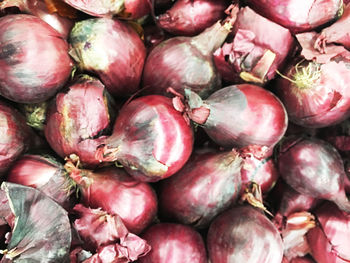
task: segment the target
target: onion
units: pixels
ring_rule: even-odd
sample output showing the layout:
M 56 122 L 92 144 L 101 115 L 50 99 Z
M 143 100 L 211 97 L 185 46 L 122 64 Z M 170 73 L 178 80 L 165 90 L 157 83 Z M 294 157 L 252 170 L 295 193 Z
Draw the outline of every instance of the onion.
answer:
M 125 22 L 116 19 L 102 18 L 94 18 L 77 22 L 70 33 L 70 38 L 71 48 L 69 53 L 75 60 L 80 68 L 98 75 L 111 94 L 115 96 L 127 96 L 132 94 L 138 90 L 140 80 L 146 56 L 146 50 L 144 45 L 139 36 L 133 28 Z
M 272 0 L 250 0 L 246 2 L 257 12 L 270 20 L 275 22 L 289 29 L 293 32 L 301 32 L 310 31 L 331 21 L 337 18 L 341 12 L 343 7 L 343 0 L 330 0 L 320 1 L 308 0 L 301 2 L 298 0 L 278 0 L 280 1 Z
M 145 239 L 149 243 L 152 248 L 150 252 L 146 256 L 139 259 L 139 263 L 161 263 L 165 262 L 170 263 L 177 263 L 180 261 L 183 263 L 206 263 L 207 261 L 205 246 L 202 238 L 199 233 L 198 233 L 190 227 L 185 225 L 166 223 L 160 223 L 152 226 L 145 231 L 141 237 Z
M 312 255 L 318 263 L 344 263 L 350 261 L 349 245 L 350 239 L 350 222 L 349 215 L 341 211 L 332 203 L 326 203 L 315 211 L 315 214 L 319 223 L 317 227 L 309 231 L 307 235 Z
M 167 95 L 167 89 L 171 87 L 178 92 L 184 93 L 184 88 L 189 88 L 196 92 L 202 97 L 206 97 L 215 90 L 221 87 L 221 79 L 214 65 L 212 53 L 223 43 L 230 31 L 230 26 L 233 22 L 239 7 L 233 7 L 231 18 L 222 25 L 219 21 L 198 35 L 193 37 L 174 37 L 164 41 L 159 44 L 151 51 L 146 60 L 143 75 L 143 86 L 149 94 L 158 94 Z
M 193 92 L 187 90 L 186 98 L 188 107 L 187 113 L 194 122 L 200 124 L 205 130 L 211 139 L 221 146 L 226 148 L 239 147 L 243 147 L 253 145 L 264 148 L 272 148 L 283 136 L 287 128 L 288 119 L 284 107 L 277 97 L 270 92 L 258 86 L 247 84 L 239 84 L 226 87 L 215 92 L 207 100 L 201 100 L 199 96 Z
M 62 0 L 66 3 L 81 11 L 86 13 L 92 16 L 99 17 L 111 17 L 115 15 L 121 16 L 126 18 L 135 19 L 140 18 L 146 15 L 150 12 L 150 2 L 146 0 Z
M 62 164 L 61 164 L 51 156 L 47 156 L 28 154 L 18 159 L 7 173 L 6 181 L 27 186 L 36 188 L 54 200 L 59 204 L 65 208 L 69 208 L 72 204 L 72 200 L 70 197 L 74 189 L 74 184 L 71 183 Z
M 243 165 L 241 171 L 242 185 L 245 185 L 252 181 L 258 184 L 261 188 L 262 194 L 266 195 L 274 186 L 279 177 L 278 171 L 276 167 L 273 159 L 271 156 L 260 160 L 253 155 L 248 155 L 243 160 Z
M 75 82 L 69 86 L 67 91 L 58 93 L 55 99 L 48 110 L 46 124 L 44 130 L 46 139 L 52 148 L 58 154 L 63 158 L 74 154 L 78 156 L 83 165 L 90 167 L 94 167 L 99 164 L 99 160 L 95 158 L 96 147 L 100 144 L 110 131 L 115 114 L 113 108 L 114 102 L 99 80 L 85 75 L 78 78 Z
M 0 5 L 0 9 L 8 8 L 15 6 L 19 8 L 22 12 L 26 13 L 31 14 L 40 18 L 51 26 L 62 35 L 63 38 L 67 39 L 70 31 L 74 24 L 73 18 L 76 18 L 76 13 L 73 8 L 69 8 L 64 3 L 60 2 L 61 5 L 64 5 L 58 10 L 53 10 L 45 3 L 50 2 L 57 1 L 57 0 L 4 0 Z M 59 15 L 62 13 L 63 16 Z
M 240 170 L 242 160 L 236 151 L 220 152 L 214 152 L 195 154 L 192 157 L 181 170 L 174 175 L 162 182 L 160 189 L 160 208 L 164 216 L 168 218 L 173 218 L 184 224 L 190 224 L 196 227 L 202 228 L 208 226 L 214 217 L 226 209 L 236 201 L 240 193 L 241 183 Z
M 285 257 L 282 262 L 283 263 L 315 263 L 315 262 L 312 258 L 308 257 L 296 257 L 298 258 L 294 258 L 290 260 L 287 260 Z
M 228 5 L 226 0 L 178 0 L 172 7 L 163 14 L 159 15 L 158 22 L 160 27 L 169 32 L 176 35 L 192 36 L 198 34 L 208 27 L 212 25 L 217 21 L 223 18 L 225 14 L 224 12 Z
M 34 16 L 22 14 L 10 15 L 0 18 L 0 94 L 10 100 L 22 103 L 30 103 L 41 102 L 53 96 L 66 82 L 70 76 L 72 65 L 71 60 L 68 54 L 68 45 L 66 41 L 62 39 L 61 35 L 49 25 L 40 19 Z
M 279 171 L 283 179 L 293 188 L 301 194 L 308 195 L 314 198 L 324 199 L 332 201 L 338 205 L 343 211 L 350 211 L 350 203 L 345 194 L 344 185 L 345 174 L 343 162 L 341 157 L 337 151 L 333 146 L 322 140 L 313 138 L 300 138 L 290 138 L 284 142 L 279 156 L 278 163 Z
M 32 137 L 32 133 L 30 129 L 26 124 L 25 119 L 20 113 L 9 105 L 4 103 L 3 101 L 0 101 L 0 134 L 1 132 L 0 141 L 0 175 L 4 174 L 17 158 L 24 152 L 29 149 L 31 142 L 29 139 Z
M 124 170 L 113 167 L 107 167 L 93 172 L 88 170 L 81 170 L 73 166 L 69 161 L 65 166 L 68 171 L 71 178 L 78 184 L 82 197 L 82 203 L 87 207 L 95 209 L 99 208 L 111 215 L 116 215 L 120 216 L 128 230 L 133 233 L 138 234 L 152 222 L 157 212 L 157 198 L 153 190 L 148 184 L 136 181 L 127 175 Z
M 210 226 L 207 238 L 207 244 L 210 261 L 212 263 L 247 262 L 252 263 L 281 263 L 283 255 L 283 243 L 278 231 L 270 221 L 261 212 L 250 206 L 240 206 L 229 209 L 217 217 Z
M 223 46 L 215 51 L 214 56 L 215 64 L 226 82 L 237 84 L 245 81 L 258 83 L 262 84 L 274 78 L 277 69 L 280 69 L 294 45 L 294 39 L 289 31 L 281 26 L 272 22 L 256 13 L 248 7 L 239 10 L 233 30 L 233 40 L 225 42 Z
M 152 182 L 160 180 L 170 176 L 182 168 L 190 156 L 193 145 L 193 133 L 190 126 L 180 112 L 174 109 L 171 99 L 160 95 L 150 95 L 137 98 L 128 103 L 123 106 L 115 123 L 112 135 L 105 140 L 100 146 L 96 153 L 96 158 L 105 162 L 117 162 L 123 165 L 127 172 L 138 180 Z

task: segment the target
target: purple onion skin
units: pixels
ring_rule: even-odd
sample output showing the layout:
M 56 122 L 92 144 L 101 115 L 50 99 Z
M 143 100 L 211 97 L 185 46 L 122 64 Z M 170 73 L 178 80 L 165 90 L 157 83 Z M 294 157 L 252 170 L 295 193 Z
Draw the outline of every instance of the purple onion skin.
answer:
M 198 34 L 208 27 L 212 25 L 217 21 L 225 17 L 225 13 L 224 12 L 228 5 L 226 0 L 196 0 L 192 1 L 188 0 L 178 0 L 172 7 L 163 14 L 159 16 L 158 21 L 160 27 L 169 32 L 175 35 L 192 36 Z
M 309 231 L 307 235 L 307 239 L 310 246 L 312 255 L 318 263 L 345 263 L 350 261 L 349 245 L 350 241 L 350 224 L 349 215 L 339 210 L 335 204 L 327 202 L 320 207 L 314 212 L 318 222 L 317 226 Z
M 54 151 L 63 158 L 67 157 L 71 154 L 75 154 L 79 157 L 82 164 L 88 167 L 94 167 L 99 164 L 99 160 L 95 158 L 95 153 L 97 146 L 107 137 L 106 133 L 111 128 L 115 115 L 113 107 L 114 102 L 103 85 L 99 80 L 87 76 L 83 76 L 74 83 L 69 86 L 67 91 L 58 93 L 55 99 L 50 106 L 47 114 L 46 125 L 44 129 L 46 139 Z
M 348 67 L 348 62 L 341 58 L 338 62 L 332 61 L 322 64 L 317 70 L 312 62 L 305 62 L 298 65 L 298 71 L 301 72 L 311 66 L 313 75 L 305 76 L 309 84 L 296 84 L 285 78 L 279 78 L 276 87 L 276 92 L 286 108 L 290 121 L 298 125 L 309 128 L 321 128 L 337 124 L 350 117 L 350 94 L 349 77 L 350 71 Z M 296 75 L 296 63 L 292 63 L 287 69 L 284 75 L 288 78 L 294 80 Z M 314 76 L 319 76 L 313 80 Z
M 282 178 L 295 190 L 302 194 L 316 198 L 329 200 L 334 202 L 342 209 L 346 211 L 350 211 L 350 205 L 345 194 L 344 185 L 345 174 L 343 162 L 341 157 L 337 151 L 333 146 L 322 140 L 314 138 L 291 138 L 285 141 L 279 156 L 278 163 L 279 171 Z
M 0 140 L 0 175 L 4 174 L 8 169 L 21 154 L 28 150 L 32 143 L 31 139 L 33 138 L 31 129 L 26 125 L 26 121 L 24 117 L 18 111 L 1 101 L 0 102 L 0 129 L 1 133 Z
M 281 263 L 283 255 L 283 244 L 279 232 L 267 217 L 259 211 L 250 206 L 240 206 L 229 209 L 217 217 L 212 223 L 209 229 L 207 239 L 207 245 L 210 262 L 215 263 L 246 262 L 253 263 Z
M 83 12 L 92 16 L 99 17 L 106 17 L 110 18 L 116 15 L 126 18 L 131 19 L 137 19 L 142 17 L 146 15 L 150 12 L 150 8 L 151 6 L 149 1 L 145 0 L 110 0 L 106 1 L 98 0 L 63 0 L 63 1 L 77 9 Z
M 161 224 L 154 225 L 149 228 L 143 233 L 141 237 L 146 240 L 148 244 L 152 247 L 151 251 L 145 256 L 139 259 L 138 263 L 207 263 L 207 259 L 205 247 L 202 237 L 193 229 L 191 227 L 179 224 L 167 223 L 159 223 Z
M 240 193 L 241 181 L 240 173 L 241 163 L 241 159 L 236 152 L 232 151 L 228 152 L 215 152 L 200 154 L 195 154 L 180 171 L 166 180 L 162 181 L 159 200 L 160 204 L 160 210 L 165 217 L 175 219 L 184 224 L 190 224 L 198 228 L 207 227 L 214 217 L 225 210 L 236 201 Z
M 275 22 L 291 30 L 293 33 L 310 31 L 331 21 L 337 18 L 342 9 L 343 0 L 334 0 L 318 1 L 310 0 L 304 1 L 302 5 L 301 5 L 299 0 L 250 0 L 245 2 L 258 13 Z
M 203 105 L 209 109 L 209 114 L 205 122 L 201 123 L 203 127 L 211 139 L 221 146 L 226 148 L 239 147 L 243 147 L 251 145 L 256 145 L 270 147 L 274 146 L 283 136 L 287 128 L 288 118 L 284 107 L 277 97 L 270 92 L 258 86 L 247 84 L 239 84 L 226 87 L 217 91 L 211 95 L 207 99 L 203 101 Z
M 97 74 L 112 95 L 116 97 L 125 97 L 134 93 L 138 90 L 142 72 L 146 56 L 146 49 L 140 37 L 133 28 L 124 22 L 116 19 L 102 18 L 95 18 L 81 21 L 76 23 L 71 32 L 70 37 L 71 48 L 69 53 L 71 54 L 81 69 Z
M 6 181 L 23 185 L 36 188 L 44 193 L 62 206 L 68 208 L 72 206 L 71 200 L 69 195 L 71 194 L 69 187 L 68 189 L 69 183 L 63 165 L 51 157 L 38 155 L 27 154 L 15 161 L 15 162 L 7 173 Z
M 82 203 L 87 207 L 93 208 L 95 209 L 100 208 L 110 214 L 113 215 L 117 214 L 122 218 L 123 222 L 129 231 L 133 233 L 138 234 L 146 228 L 154 219 L 157 213 L 157 196 L 149 184 L 137 181 L 129 176 L 124 170 L 113 167 L 108 167 L 92 172 L 86 172 L 83 170 L 79 173 L 75 174 L 74 172 L 70 174 L 71 177 L 80 187 L 82 195 Z
M 72 62 L 68 54 L 68 43 L 62 38 L 60 34 L 44 21 L 34 16 L 22 14 L 10 15 L 0 18 L 0 94 L 4 97 L 10 100 L 21 103 L 31 103 L 42 102 L 53 96 L 66 82 L 70 76 L 72 66 Z
M 244 158 L 243 163 L 242 170 L 241 168 L 242 186 L 252 181 L 258 184 L 261 188 L 261 192 L 265 195 L 273 188 L 279 177 L 279 173 L 272 157 L 270 157 L 260 160 L 252 156 Z
M 212 54 L 224 41 L 229 32 L 219 22 L 194 37 L 185 37 L 181 36 L 171 38 L 162 42 L 152 49 L 146 60 L 143 75 L 143 86 L 148 94 L 158 94 L 168 96 L 172 95 L 166 91 L 171 87 L 178 92 L 184 94 L 184 89 L 188 88 L 197 93 L 202 97 L 206 97 L 215 90 L 221 87 L 221 78 L 215 67 Z
M 166 178 L 174 174 L 182 168 L 189 158 L 192 152 L 194 138 L 192 128 L 180 112 L 173 107 L 172 100 L 164 96 L 157 95 L 141 96 L 124 105 L 119 114 L 114 125 L 112 135 L 105 139 L 101 146 L 97 151 L 98 159 L 105 162 L 117 162 L 121 163 L 129 174 L 138 180 L 148 182 L 155 182 Z

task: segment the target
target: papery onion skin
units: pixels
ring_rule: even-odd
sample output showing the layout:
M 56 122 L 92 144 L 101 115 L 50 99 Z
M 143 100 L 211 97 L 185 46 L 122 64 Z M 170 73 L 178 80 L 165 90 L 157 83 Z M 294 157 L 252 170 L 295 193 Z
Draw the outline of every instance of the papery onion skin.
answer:
M 45 22 L 35 16 L 22 14 L 10 15 L 0 18 L 0 66 L 1 70 L 0 79 L 0 94 L 10 100 L 21 103 L 32 103 L 45 101 L 54 95 L 66 82 L 70 76 L 72 68 L 72 62 L 68 54 L 68 43 L 64 40 L 60 34 Z
M 99 160 L 95 158 L 95 154 L 96 148 L 106 136 L 113 123 L 115 113 L 113 108 L 114 102 L 102 83 L 97 79 L 83 75 L 70 85 L 65 92 L 58 93 L 55 99 L 50 106 L 47 115 L 46 125 L 44 129 L 46 139 L 54 151 L 63 158 L 68 157 L 72 154 L 76 155 L 80 158 L 80 162 L 87 167 L 94 167 L 99 164 Z
M 253 82 L 262 85 L 274 78 L 276 74 L 276 70 L 280 70 L 284 65 L 287 58 L 290 54 L 295 44 L 295 40 L 289 30 L 273 22 L 258 14 L 248 7 L 243 7 L 239 12 L 232 31 L 233 40 L 227 40 L 220 48 L 215 51 L 214 56 L 215 65 L 225 81 L 234 84 L 248 82 Z
M 221 146 L 226 148 L 239 147 L 254 145 L 270 148 L 276 144 L 283 136 L 287 128 L 288 118 L 283 105 L 275 95 L 259 86 L 248 84 L 242 84 L 228 86 L 217 91 L 210 95 L 199 108 L 193 107 L 190 118 L 199 124 L 201 124 L 211 139 Z M 202 116 L 200 112 L 197 116 L 196 109 L 208 109 L 208 116 Z M 189 104 L 195 101 L 196 97 L 191 98 L 193 92 L 187 99 Z
M 4 174 L 7 170 L 19 156 L 27 150 L 28 150 L 32 142 L 29 138 L 32 138 L 32 132 L 26 124 L 25 118 L 16 110 L 9 105 L 0 100 L 0 134 L 1 132 L 0 141 L 0 175 Z
M 123 165 L 128 173 L 138 180 L 149 182 L 154 182 L 169 177 L 182 168 L 190 156 L 192 152 L 194 138 L 192 128 L 180 112 L 173 107 L 171 99 L 160 95 L 149 95 L 137 98 L 124 105 L 119 114 L 114 126 L 112 135 L 106 138 L 97 151 L 97 159 L 106 162 L 117 162 Z
M 159 198 L 161 212 L 164 217 L 174 219 L 184 224 L 190 224 L 197 228 L 203 228 L 209 225 L 213 218 L 233 204 L 237 199 L 240 193 L 241 183 L 240 171 L 242 160 L 238 153 L 234 151 L 224 152 L 214 152 L 194 154 L 182 169 L 168 179 L 161 182 Z
M 82 202 L 86 207 L 95 208 L 95 209 L 100 208 L 109 214 L 113 215 L 117 214 L 122 218 L 123 222 L 129 231 L 136 234 L 140 233 L 143 230 L 154 220 L 157 212 L 157 197 L 151 186 L 146 183 L 136 181 L 132 178 L 122 169 L 113 167 L 107 167 L 95 171 L 79 170 L 71 172 L 70 177 L 80 186 L 82 197 Z
M 99 17 L 106 17 L 110 18 L 115 15 L 118 15 L 126 18 L 133 19 L 137 19 L 142 17 L 146 15 L 150 12 L 150 5 L 148 1 L 144 0 L 106 0 L 108 1 L 100 0 L 63 0 L 63 1 L 77 9 L 92 16 Z
M 278 166 L 281 177 L 295 190 L 302 194 L 308 195 L 314 198 L 325 199 L 335 202 L 340 208 L 346 211 L 350 211 L 350 203 L 345 194 L 344 185 L 344 180 L 346 175 L 344 169 L 344 165 L 341 157 L 337 151 L 333 146 L 322 140 L 314 138 L 291 137 L 287 140 L 285 140 L 278 158 Z
M 158 22 L 161 28 L 175 35 L 192 36 L 198 34 L 208 27 L 212 25 L 217 21 L 225 17 L 225 13 L 224 12 L 228 5 L 226 0 L 196 0 L 192 1 L 184 0 L 177 0 L 174 5 L 163 14 L 158 17 Z
M 146 49 L 140 37 L 132 27 L 125 22 L 116 19 L 102 18 L 94 18 L 77 22 L 70 33 L 70 39 L 71 47 L 69 52 L 78 64 L 81 69 L 97 74 L 108 90 L 114 96 L 125 97 L 134 93 L 138 90 L 142 72 L 146 56 Z
M 202 237 L 195 230 L 188 226 L 170 223 L 161 223 L 152 226 L 143 233 L 141 237 L 146 240 L 148 244 L 152 247 L 151 251 L 145 256 L 139 259 L 139 263 L 161 263 L 165 262 L 170 263 L 177 263 L 180 261 L 183 263 L 206 263 L 207 259 L 205 247 Z
M 341 12 L 343 1 L 341 0 L 335 0 L 319 1 L 309 0 L 301 2 L 298 0 L 284 0 L 280 1 L 270 0 L 250 0 L 246 1 L 250 7 L 260 14 L 273 21 L 289 29 L 294 33 L 299 32 L 311 31 L 316 28 L 336 19 Z
M 252 207 L 248 206 L 241 206 L 229 209 L 217 217 L 212 223 L 209 229 L 207 239 L 208 252 L 211 263 L 249 262 L 250 263 L 281 263 L 283 255 L 283 243 L 279 233 L 275 227 L 264 214 Z
M 69 180 L 64 169 L 63 165 L 53 158 L 53 157 L 29 154 L 25 154 L 12 165 L 11 169 L 7 172 L 6 181 L 23 185 L 36 188 L 44 193 L 65 208 L 72 206 L 70 195 L 74 189 L 69 187 Z
M 339 210 L 334 204 L 327 202 L 317 209 L 314 212 L 319 223 L 317 227 L 312 229 L 308 232 L 307 237 L 311 249 L 311 253 L 318 263 L 344 263 L 350 261 L 349 245 L 350 239 L 350 224 L 349 215 Z

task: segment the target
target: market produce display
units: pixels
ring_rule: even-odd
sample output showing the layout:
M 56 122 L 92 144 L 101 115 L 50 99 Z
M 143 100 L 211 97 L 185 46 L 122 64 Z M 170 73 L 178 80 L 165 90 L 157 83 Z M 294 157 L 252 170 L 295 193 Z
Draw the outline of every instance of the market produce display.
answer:
M 53 0 L 0 0 L 0 263 L 7 263 L 246 263 L 350 263 L 350 6 L 349 0 Z

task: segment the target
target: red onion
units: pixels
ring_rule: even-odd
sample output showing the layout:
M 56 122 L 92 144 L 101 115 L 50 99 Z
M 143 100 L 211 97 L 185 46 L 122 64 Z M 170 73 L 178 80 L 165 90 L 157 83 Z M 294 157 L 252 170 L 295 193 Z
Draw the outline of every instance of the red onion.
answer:
M 1 132 L 0 141 L 0 175 L 6 172 L 7 170 L 20 155 L 26 151 L 29 147 L 31 143 L 29 139 L 32 135 L 30 128 L 26 124 L 25 119 L 18 111 L 1 101 L 0 102 L 0 134 Z
M 294 45 L 294 39 L 289 31 L 281 26 L 270 21 L 256 13 L 247 6 L 239 11 L 233 30 L 234 37 L 232 42 L 225 42 L 223 46 L 214 52 L 215 64 L 222 75 L 224 80 L 230 83 L 236 83 L 245 81 L 259 83 L 264 83 L 275 77 L 276 70 L 281 68 L 287 56 Z
M 146 241 L 131 233 L 128 230 L 125 226 L 121 218 L 117 215 L 111 215 L 99 209 L 93 209 L 87 208 L 80 204 L 79 204 L 74 207 L 74 212 L 79 216 L 74 222 L 74 228 L 78 231 L 79 235 L 84 241 L 83 247 L 90 247 L 91 251 L 99 250 L 97 257 L 101 256 L 103 259 L 103 253 L 101 253 L 102 247 L 112 245 L 113 249 L 116 253 L 112 257 L 109 262 L 113 262 L 114 258 L 122 258 L 127 262 L 136 260 L 149 252 L 151 248 Z
M 230 31 L 230 26 L 234 20 L 238 7 L 234 7 L 231 20 L 222 24 L 219 21 L 198 35 L 193 37 L 174 37 L 164 41 L 156 46 L 147 57 L 143 74 L 143 85 L 149 94 L 158 94 L 169 95 L 166 90 L 171 87 L 178 92 L 184 93 L 184 88 L 190 88 L 201 96 L 206 97 L 215 90 L 221 87 L 221 78 L 214 65 L 212 53 L 223 43 Z
M 7 173 L 6 181 L 36 188 L 54 200 L 62 206 L 68 208 L 72 205 L 70 196 L 74 189 L 74 184 L 70 182 L 63 165 L 53 158 L 54 157 L 37 155 L 27 154 L 18 159 Z
M 81 21 L 76 23 L 71 32 L 70 37 L 70 41 L 71 45 L 70 54 L 78 64 L 80 68 L 98 75 L 106 86 L 109 92 L 115 96 L 125 96 L 130 95 L 137 91 L 139 84 L 146 56 L 146 50 L 144 45 L 139 36 L 133 28 L 125 22 L 116 19 L 102 18 L 95 18 Z
M 343 0 L 326 0 L 320 1 L 308 0 L 301 2 L 297 0 L 250 0 L 247 2 L 255 11 L 269 19 L 289 29 L 294 32 L 301 32 L 310 31 L 329 22 L 338 17 L 342 10 L 343 6 Z
M 160 95 L 150 95 L 137 98 L 128 103 L 123 106 L 115 123 L 112 135 L 106 139 L 96 152 L 96 158 L 102 161 L 121 163 L 129 174 L 139 180 L 143 181 L 154 182 L 170 176 L 178 171 L 187 161 L 192 151 L 193 143 L 193 133 L 190 126 L 180 112 L 174 109 L 171 99 Z
M 96 147 L 104 140 L 111 128 L 114 117 L 113 101 L 100 81 L 89 76 L 83 75 L 78 78 L 75 83 L 71 84 L 65 92 L 58 93 L 55 100 L 50 107 L 47 114 L 47 122 L 44 130 L 46 139 L 52 148 L 63 158 L 74 154 L 78 156 L 83 165 L 93 167 L 99 164 L 99 160 L 95 158 Z
M 136 234 L 139 233 L 152 222 L 157 212 L 157 198 L 153 190 L 148 184 L 136 181 L 127 175 L 124 170 L 112 167 L 105 168 L 97 171 L 81 170 L 74 167 L 70 162 L 64 165 L 69 172 L 72 179 L 78 184 L 82 197 L 82 203 L 87 207 L 96 209 L 99 208 L 111 215 L 118 215 L 122 218 L 123 222 L 129 231 Z
M 228 5 L 226 0 L 177 0 L 173 6 L 163 14 L 159 15 L 158 22 L 160 27 L 169 32 L 176 35 L 192 36 L 198 34 L 208 27 L 213 25 L 217 21 L 224 18 L 225 13 L 224 12 Z
M 281 263 L 283 255 L 283 245 L 282 240 L 278 231 L 270 221 L 261 212 L 250 206 L 241 206 L 229 209 L 217 217 L 210 226 L 207 238 L 207 244 L 210 261 L 212 263 L 246 262 L 253 263 Z
M 207 226 L 215 216 L 225 210 L 236 201 L 239 195 L 241 186 L 240 168 L 242 160 L 237 152 L 233 151 L 227 152 L 215 152 L 200 154 L 194 154 L 192 157 L 180 171 L 168 179 L 162 181 L 159 198 L 161 211 L 165 217 L 175 218 L 178 221 L 184 224 L 190 224 L 196 227 L 202 228 Z
M 0 5 L 0 9 L 2 9 L 15 6 L 19 8 L 22 12 L 26 13 L 31 14 L 40 18 L 51 26 L 62 35 L 63 38 L 67 39 L 70 31 L 74 25 L 74 21 L 72 19 L 76 17 L 75 12 L 73 8 L 69 9 L 65 6 L 58 10 L 52 10 L 46 3 L 50 1 L 38 0 L 4 0 Z M 64 8 L 63 16 L 60 15 L 61 11 Z M 66 5 L 65 4 L 61 2 L 62 5 Z M 54 1 L 56 0 L 51 0 L 51 2 Z
M 28 103 L 40 102 L 46 100 L 51 97 L 65 84 L 69 77 L 71 72 L 72 66 L 71 60 L 68 54 L 68 45 L 66 41 L 62 39 L 61 35 L 49 25 L 40 19 L 34 16 L 22 14 L 10 15 L 0 18 L 0 83 L 0 94 L 5 97 L 15 102 Z
M 260 160 L 252 155 L 246 156 L 243 160 L 243 165 L 241 170 L 242 184 L 245 185 L 252 181 L 258 184 L 261 188 L 261 190 L 264 195 L 268 193 L 274 186 L 279 176 L 276 166 L 272 157 L 268 157 Z
M 226 87 L 215 92 L 205 100 L 201 100 L 199 96 L 193 92 L 186 90 L 186 96 L 188 108 L 187 112 L 190 118 L 195 122 L 201 125 L 207 133 L 215 142 L 223 147 L 230 148 L 236 146 L 243 147 L 253 145 L 264 148 L 272 148 L 283 136 L 287 128 L 288 117 L 285 110 L 279 99 L 270 92 L 258 86 L 247 84 L 239 84 Z
M 332 144 L 339 151 L 343 153 L 348 152 L 350 151 L 350 119 L 348 119 L 335 126 L 332 126 L 322 129 L 319 130 L 318 136 Z
M 308 257 L 296 257 L 298 258 L 294 258 L 290 260 L 288 260 L 285 258 L 284 257 L 282 263 L 315 263 L 315 262 L 312 258 Z
M 150 12 L 150 1 L 144 0 L 62 0 L 66 3 L 81 11 L 93 16 L 98 17 L 111 17 L 115 15 L 121 16 L 126 18 L 135 19 L 140 18 L 146 15 Z
M 345 8 L 343 13 L 339 20 L 338 19 L 335 23 L 328 27 L 323 29 L 318 37 L 316 41 L 316 46 L 317 46 L 325 51 L 327 43 L 337 43 L 342 45 L 348 49 L 350 49 L 350 29 L 349 31 L 350 24 L 350 4 L 348 4 Z
M 166 223 L 160 223 L 152 226 L 145 231 L 142 236 L 150 245 L 152 248 L 150 252 L 144 257 L 140 258 L 139 263 L 161 263 L 165 262 L 170 263 L 177 263 L 181 261 L 181 263 L 206 263 L 207 261 L 205 246 L 202 238 L 199 233 L 198 233 L 190 227 L 185 225 Z
M 306 195 L 316 198 L 329 200 L 335 202 L 343 211 L 350 211 L 350 203 L 346 196 L 344 188 L 344 179 L 346 175 L 344 169 L 342 158 L 334 147 L 323 140 L 312 138 L 291 138 L 285 141 L 280 153 L 278 162 L 279 170 L 282 178 L 293 188 L 300 193 Z
M 325 55 L 315 50 L 313 46 L 317 37 L 317 33 L 305 33 L 296 35 L 303 49 L 301 55 L 308 60 L 301 59 L 297 63 L 293 62 L 279 80 L 277 87 L 277 92 L 279 97 L 285 106 L 291 121 L 299 125 L 306 127 L 317 128 L 324 127 L 336 124 L 344 120 L 350 116 L 350 71 L 349 67 L 350 59 L 350 52 L 346 51 L 343 47 L 333 45 Z
M 326 203 L 314 211 L 318 221 L 318 226 L 308 232 L 307 236 L 311 250 L 312 255 L 318 263 L 344 263 L 350 261 L 350 253 L 349 249 L 350 235 L 350 222 L 349 215 L 341 211 L 332 203 Z

